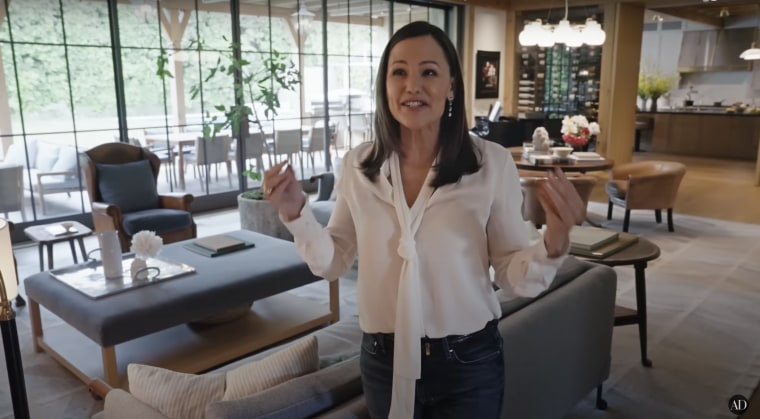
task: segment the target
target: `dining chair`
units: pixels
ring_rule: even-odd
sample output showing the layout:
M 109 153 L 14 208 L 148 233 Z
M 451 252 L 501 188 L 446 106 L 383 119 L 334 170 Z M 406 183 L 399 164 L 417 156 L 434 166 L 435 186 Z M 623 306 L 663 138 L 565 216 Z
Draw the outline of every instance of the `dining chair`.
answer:
M 231 137 L 228 135 L 220 135 L 213 139 L 207 139 L 199 136 L 196 140 L 195 151 L 187 155 L 184 160 L 186 166 L 190 164 L 194 166 L 195 175 L 200 178 L 202 191 L 206 191 L 207 182 L 210 180 L 211 169 L 211 165 L 216 166 L 216 178 L 218 181 L 218 163 L 225 163 L 227 167 L 227 171 L 230 188 L 232 187 L 231 166 L 230 147 L 231 149 Z
M 608 197 L 608 208 L 607 219 L 611 221 L 614 204 L 623 207 L 625 212 L 622 230 L 628 232 L 630 217 L 630 211 L 634 209 L 651 209 L 655 211 L 655 222 L 662 223 L 661 209 L 667 209 L 668 232 L 673 232 L 674 228 L 672 216 L 673 208 L 680 184 L 686 172 L 686 166 L 680 162 L 650 160 L 650 161 L 631 162 L 614 166 L 610 172 L 610 179 L 606 185 L 606 190 Z
M 302 132 L 301 127 L 293 129 L 284 129 L 280 130 L 276 129 L 274 135 L 274 152 L 277 162 L 280 161 L 276 158 L 281 155 L 286 155 L 292 165 L 294 155 L 298 155 L 303 177 Z
M 242 150 L 238 139 L 235 139 L 233 149 L 230 153 L 230 157 L 234 160 L 238 173 L 248 169 L 249 160 L 255 160 L 256 164 L 256 171 L 263 172 L 264 168 L 263 158 L 263 154 L 265 150 L 265 136 L 260 132 L 244 135 L 244 140 Z M 243 158 L 245 165 L 243 168 L 237 167 L 239 160 L 239 154 L 243 151 Z M 271 156 L 270 158 L 270 167 L 271 165 Z
M 523 193 L 523 202 L 522 211 L 523 217 L 526 221 L 530 221 L 539 228 L 546 223 L 546 214 L 538 198 L 538 188 L 540 183 L 546 180 L 546 176 L 521 176 L 520 182 Z M 584 204 L 584 212 L 588 204 L 590 197 L 597 180 L 596 177 L 589 175 L 579 175 L 577 176 L 568 176 L 568 179 L 575 188 Z
M 324 152 L 326 143 L 325 138 L 325 129 L 323 120 L 317 120 L 309 130 L 308 137 L 303 149 L 304 152 L 308 153 L 312 169 L 315 165 L 315 153 Z M 328 139 L 331 134 L 331 130 L 328 127 Z

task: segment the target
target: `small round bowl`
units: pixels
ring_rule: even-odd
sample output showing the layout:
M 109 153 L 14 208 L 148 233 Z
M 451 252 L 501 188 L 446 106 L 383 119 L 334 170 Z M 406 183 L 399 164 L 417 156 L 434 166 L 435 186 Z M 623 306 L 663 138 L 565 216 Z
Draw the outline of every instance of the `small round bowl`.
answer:
M 61 225 L 66 231 L 68 231 L 73 227 L 73 223 L 71 222 L 62 222 Z
M 552 147 L 551 150 L 554 155 L 560 158 L 566 158 L 570 155 L 574 148 L 570 147 Z

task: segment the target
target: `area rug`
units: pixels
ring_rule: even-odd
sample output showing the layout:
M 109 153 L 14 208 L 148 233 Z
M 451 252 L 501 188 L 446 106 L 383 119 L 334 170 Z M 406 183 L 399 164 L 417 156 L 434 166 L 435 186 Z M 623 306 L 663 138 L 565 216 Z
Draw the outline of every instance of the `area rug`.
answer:
M 650 262 L 647 271 L 649 357 L 653 363 L 653 368 L 644 368 L 640 362 L 637 326 L 622 326 L 614 328 L 611 375 L 604 385 L 604 397 L 610 405 L 604 413 L 595 408 L 593 392 L 567 415 L 568 419 L 591 418 L 690 418 L 736 418 L 728 409 L 728 399 L 735 394 L 750 396 L 760 380 L 760 255 L 760 225 L 743 224 L 675 214 L 675 233 L 668 233 L 666 223 L 656 224 L 653 211 L 633 211 L 630 231 L 648 238 L 661 248 L 661 258 Z M 83 384 L 46 355 L 33 352 L 27 309 L 19 309 L 17 319 L 32 418 L 85 418 L 102 409 L 102 402 L 92 400 Z M 197 217 L 199 235 L 203 236 L 236 229 L 237 213 Z M 342 317 L 356 315 L 356 270 L 352 269 L 340 280 Z M 619 267 L 618 271 L 618 304 L 635 308 L 635 294 L 632 267 Z M 616 207 L 613 221 L 606 221 L 606 205 L 592 202 L 589 206 L 589 218 L 609 228 L 621 230 L 623 211 Z M 319 302 L 327 302 L 326 286 L 315 284 L 291 292 Z M 0 378 L 0 418 L 13 418 L 7 381 Z M 36 264 L 36 247 L 17 250 L 17 255 L 33 269 Z M 46 325 L 56 321 L 55 317 L 43 311 Z
M 669 233 L 665 222 L 656 224 L 653 211 L 632 211 L 630 231 L 648 238 L 660 247 L 662 253 L 659 259 L 651 262 L 646 270 L 647 284 L 649 356 L 653 363 L 653 368 L 644 368 L 640 362 L 637 326 L 621 326 L 614 328 L 611 375 L 605 383 L 604 396 L 610 406 L 606 412 L 595 409 L 593 394 L 578 405 L 566 418 L 736 418 L 728 409 L 729 398 L 738 394 L 749 398 L 760 380 L 760 268 L 760 225 L 735 223 L 674 214 L 675 232 Z M 615 268 L 618 273 L 618 304 L 635 307 L 635 293 L 632 267 Z M 612 221 L 606 221 L 606 204 L 590 203 L 589 218 L 601 222 L 604 227 L 621 230 L 623 210 L 615 207 Z

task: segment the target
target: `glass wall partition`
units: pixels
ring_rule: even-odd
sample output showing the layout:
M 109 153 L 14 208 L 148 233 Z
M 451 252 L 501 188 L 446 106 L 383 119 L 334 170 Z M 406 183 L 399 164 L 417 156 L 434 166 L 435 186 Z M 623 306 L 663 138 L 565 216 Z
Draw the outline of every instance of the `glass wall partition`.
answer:
M 216 203 L 215 196 L 258 186 L 240 174 L 245 167 L 259 172 L 287 157 L 302 178 L 326 171 L 351 148 L 371 139 L 375 76 L 382 51 L 393 30 L 413 20 L 428 20 L 457 38 L 453 25 L 462 7 L 432 2 L 369 0 L 244 0 L 222 1 L 178 0 L 11 0 L 0 7 L 0 167 L 21 167 L 21 210 L 9 210 L 7 217 L 17 223 L 38 223 L 72 217 L 89 222 L 90 207 L 78 154 L 104 142 L 123 141 L 150 148 L 162 159 L 159 192 L 182 191 L 194 194 L 198 202 Z M 299 70 L 302 81 L 292 90 L 279 90 L 276 114 L 265 115 L 264 106 L 246 93 L 243 99 L 235 99 L 235 77 L 217 66 L 239 55 L 254 73 L 271 57 L 281 54 Z M 214 140 L 204 139 L 204 126 L 225 119 L 221 108 L 229 109 L 238 103 L 255 110 L 245 141 L 238 141 L 227 128 Z M 0 171 L 2 187 L 15 183 L 11 179 L 19 169 Z

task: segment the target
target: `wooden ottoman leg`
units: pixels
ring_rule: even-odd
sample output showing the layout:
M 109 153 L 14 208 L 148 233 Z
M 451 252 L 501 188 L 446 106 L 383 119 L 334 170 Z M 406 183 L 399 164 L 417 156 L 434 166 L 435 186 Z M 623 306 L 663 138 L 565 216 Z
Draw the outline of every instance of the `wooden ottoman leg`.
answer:
M 39 304 L 35 301 L 30 298 L 29 301 L 29 310 L 31 324 L 33 345 L 35 352 L 40 353 L 44 350 L 39 344 L 39 340 L 43 335 Z
M 115 346 L 111 346 L 107 347 L 101 347 L 102 354 L 103 372 L 106 383 L 113 387 L 119 387 L 119 381 L 118 370 L 116 362 Z
M 329 303 L 331 315 L 331 323 L 339 322 L 340 316 L 340 306 L 339 283 L 339 278 L 329 282 Z

